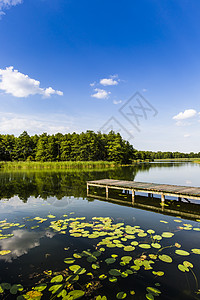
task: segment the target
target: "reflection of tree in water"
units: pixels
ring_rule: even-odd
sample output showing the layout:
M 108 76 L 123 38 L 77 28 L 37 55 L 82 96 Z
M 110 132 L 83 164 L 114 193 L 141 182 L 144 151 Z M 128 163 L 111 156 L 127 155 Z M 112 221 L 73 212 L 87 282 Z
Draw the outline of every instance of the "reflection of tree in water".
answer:
M 0 172 L 0 199 L 5 198 L 9 199 L 15 195 L 18 195 L 25 203 L 30 196 L 39 197 L 39 196 L 44 199 L 55 196 L 57 199 L 61 199 L 65 196 L 86 197 L 86 181 L 91 180 L 95 180 L 105 178 L 127 180 L 134 180 L 135 177 L 138 171 L 147 171 L 151 168 L 161 168 L 172 167 L 172 163 L 159 163 L 155 163 L 151 164 L 145 163 L 138 164 L 132 167 L 122 167 L 106 170 L 96 170 L 57 171 L 59 172 L 51 171 L 38 171 Z M 182 163 L 173 163 L 173 166 L 177 167 L 182 166 Z
M 100 171 L 88 170 L 71 172 L 73 171 L 61 171 L 55 172 L 41 171 L 43 172 L 38 171 L 2 172 L 0 172 L 0 198 L 10 198 L 16 195 L 22 200 L 23 200 L 25 203 L 30 196 L 39 197 L 39 196 L 44 199 L 55 196 L 57 199 L 61 199 L 65 196 L 86 197 L 86 181 L 91 180 L 106 178 L 120 179 L 127 180 L 134 180 L 136 173 L 140 170 L 145 170 L 150 168 L 150 164 L 142 164 L 131 167 L 121 167 L 113 169 Z

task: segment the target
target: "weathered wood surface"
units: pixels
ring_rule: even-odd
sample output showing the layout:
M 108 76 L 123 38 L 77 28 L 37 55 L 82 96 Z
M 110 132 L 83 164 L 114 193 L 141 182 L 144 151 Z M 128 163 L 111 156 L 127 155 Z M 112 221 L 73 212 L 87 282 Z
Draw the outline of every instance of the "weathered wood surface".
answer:
M 200 187 L 181 186 L 177 185 L 162 184 L 150 183 L 142 182 L 128 181 L 109 179 L 100 179 L 102 180 L 89 181 L 87 182 L 88 186 L 96 186 L 112 188 L 118 188 L 128 190 L 132 190 L 142 192 L 149 192 L 162 194 L 162 193 L 166 195 L 172 195 L 191 198 L 196 198 L 194 199 L 200 198 Z

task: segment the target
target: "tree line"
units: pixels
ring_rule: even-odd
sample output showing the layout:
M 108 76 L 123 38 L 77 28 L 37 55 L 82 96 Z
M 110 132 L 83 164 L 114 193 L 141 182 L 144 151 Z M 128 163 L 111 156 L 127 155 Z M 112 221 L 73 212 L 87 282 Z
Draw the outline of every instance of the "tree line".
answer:
M 40 135 L 35 135 L 31 136 L 25 131 L 17 137 L 13 135 L 0 135 L 0 161 L 112 161 L 124 164 L 131 163 L 135 150 L 129 142 L 122 139 L 121 134 L 110 131 L 107 135 L 100 132 L 96 133 L 92 131 L 83 132 L 79 134 L 75 133 L 71 133 L 63 134 L 59 133 L 51 135 L 44 133 Z
M 200 158 L 200 153 L 161 152 L 161 151 L 156 152 L 150 151 L 137 151 L 129 142 L 124 140 L 119 133 L 111 131 L 107 134 L 104 134 L 100 132 L 96 133 L 92 131 L 88 131 L 78 134 L 74 132 L 65 134 L 59 133 L 51 135 L 44 133 L 40 135 L 35 135 L 31 136 L 25 131 L 17 137 L 8 134 L 4 135 L 0 135 L 0 161 L 112 161 L 124 164 L 128 164 L 135 160 L 173 159 L 180 158 Z
M 177 152 L 168 152 L 170 151 L 165 152 L 157 151 L 158 152 L 148 151 L 135 151 L 134 156 L 135 159 L 138 160 L 147 160 L 164 159 L 172 159 L 189 158 L 200 158 L 200 152 L 196 153 L 192 152 L 188 153 Z

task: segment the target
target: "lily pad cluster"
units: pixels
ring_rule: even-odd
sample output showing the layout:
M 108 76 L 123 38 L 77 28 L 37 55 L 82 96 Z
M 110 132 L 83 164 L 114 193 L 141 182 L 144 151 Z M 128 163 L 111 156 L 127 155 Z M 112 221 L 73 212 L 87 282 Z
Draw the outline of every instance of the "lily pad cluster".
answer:
M 45 226 L 56 234 L 66 235 L 66 246 L 63 250 L 66 256 L 63 262 L 63 269 L 59 271 L 46 270 L 38 277 L 38 283 L 31 287 L 22 286 L 23 283 L 8 283 L 2 282 L 0 285 L 0 294 L 5 296 L 9 294 L 16 295 L 14 299 L 20 300 L 25 299 L 56 299 L 71 300 L 83 298 L 88 299 L 104 300 L 111 299 L 134 299 L 137 295 L 137 291 L 130 289 L 119 291 L 120 283 L 123 283 L 127 277 L 139 279 L 138 278 L 148 272 L 147 278 L 151 278 L 151 287 L 147 281 L 144 291 L 144 298 L 151 300 L 162 295 L 162 284 L 168 272 L 168 264 L 172 264 L 177 272 L 186 273 L 190 272 L 192 274 L 196 284 L 196 292 L 199 290 L 197 278 L 195 274 L 195 267 L 192 262 L 188 261 L 184 257 L 200 255 L 200 249 L 195 248 L 189 249 L 182 249 L 182 246 L 175 240 L 176 232 L 183 230 L 193 230 L 197 232 L 199 227 L 194 227 L 190 224 L 180 224 L 183 220 L 175 219 L 174 222 L 178 223 L 175 231 L 171 232 L 168 222 L 161 220 L 162 226 L 167 226 L 167 230 L 157 232 L 153 229 L 144 230 L 138 225 L 128 225 L 123 222 L 116 223 L 111 217 L 93 217 L 90 221 L 83 217 L 72 217 L 65 214 L 58 220 L 55 216 L 49 213 L 45 218 L 37 217 L 26 219 L 29 222 L 37 222 L 30 227 L 30 230 L 37 230 L 45 221 Z M 0 222 L 0 237 L 13 239 L 13 233 L 2 234 L 3 230 L 8 230 L 14 227 L 26 226 L 25 224 L 11 223 L 4 220 Z M 72 240 L 81 239 L 87 247 L 78 252 L 77 249 L 69 247 L 67 243 L 69 234 Z M 114 294 L 112 296 L 104 294 L 104 287 L 110 286 Z M 1 249 L 0 255 L 5 256 L 10 254 L 12 250 L 6 249 Z M 152 286 L 152 281 L 155 281 L 155 286 Z M 157 282 L 161 279 L 161 283 Z

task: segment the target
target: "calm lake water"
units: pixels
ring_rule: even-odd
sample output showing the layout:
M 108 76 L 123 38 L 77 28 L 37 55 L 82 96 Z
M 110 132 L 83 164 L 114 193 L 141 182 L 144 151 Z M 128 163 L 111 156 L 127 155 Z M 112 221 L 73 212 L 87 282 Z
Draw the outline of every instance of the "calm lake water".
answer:
M 92 189 L 93 197 L 87 197 L 86 190 L 86 181 L 104 178 L 108 178 L 194 186 L 199 186 L 200 165 L 192 163 L 166 163 L 141 164 L 135 167 L 126 167 L 103 171 L 21 172 L 0 172 L 0 298 L 5 299 L 94 299 L 101 300 L 110 299 L 200 299 L 200 203 L 193 201 L 189 203 L 185 200 L 181 202 L 170 196 L 162 210 L 159 197 L 151 199 L 140 194 L 136 196 L 135 207 L 131 206 L 131 196 L 122 192 L 114 192 L 110 195 L 112 201 L 104 201 L 105 190 Z

